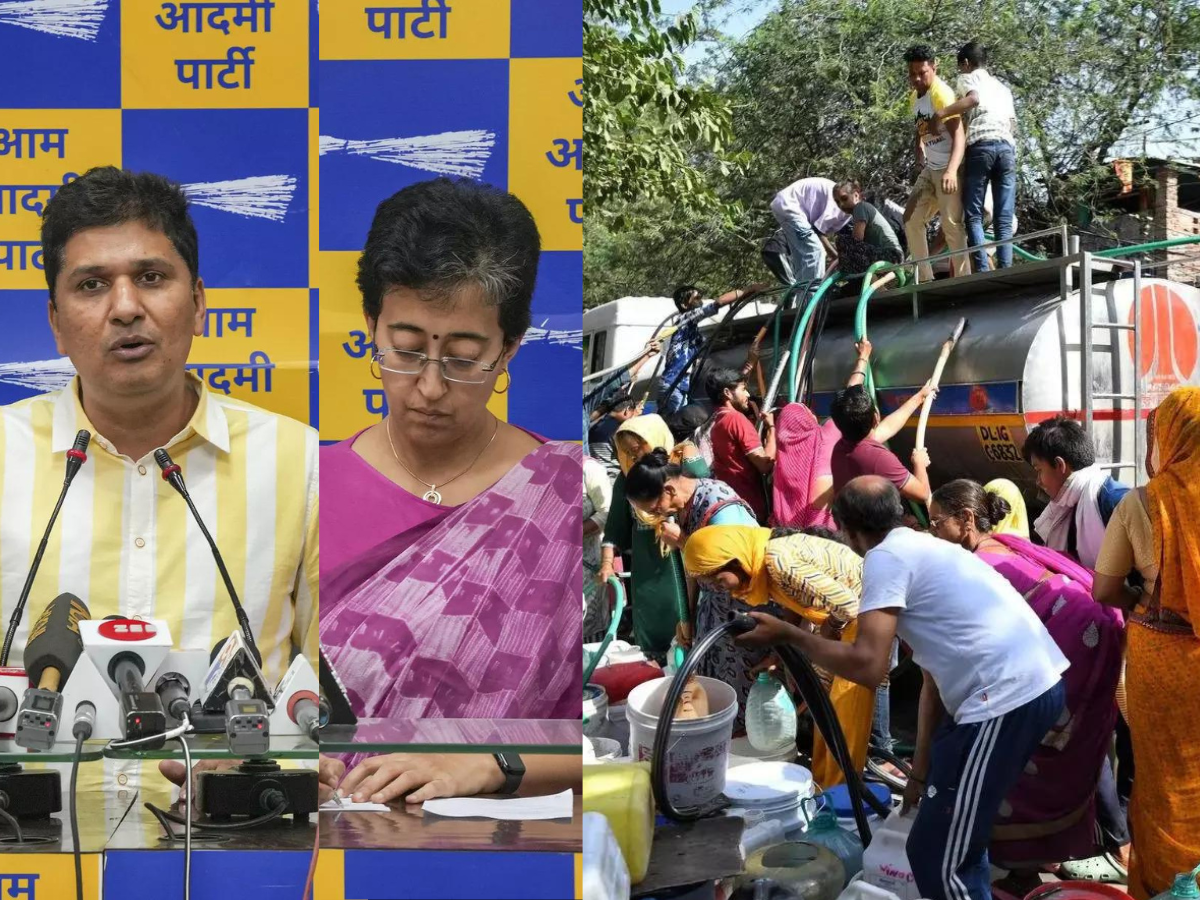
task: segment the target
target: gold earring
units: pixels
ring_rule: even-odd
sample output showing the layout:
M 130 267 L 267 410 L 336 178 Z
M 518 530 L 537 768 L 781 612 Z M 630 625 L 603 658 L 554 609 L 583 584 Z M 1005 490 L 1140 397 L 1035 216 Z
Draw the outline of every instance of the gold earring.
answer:
M 503 390 L 494 389 L 493 393 L 499 394 L 503 394 L 507 392 L 511 386 L 512 382 L 512 376 L 507 368 L 501 373 L 507 376 L 507 381 Z
M 369 370 L 373 378 L 380 381 L 382 380 L 381 370 L 377 367 L 379 366 L 378 360 L 372 357 L 369 366 Z

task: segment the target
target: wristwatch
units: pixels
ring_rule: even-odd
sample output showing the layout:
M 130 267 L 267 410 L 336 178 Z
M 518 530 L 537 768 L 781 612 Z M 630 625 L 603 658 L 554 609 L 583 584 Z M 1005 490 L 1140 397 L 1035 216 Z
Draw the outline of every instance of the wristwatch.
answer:
M 526 772 L 526 768 L 520 756 L 515 753 L 494 753 L 494 759 L 505 777 L 505 781 L 500 793 L 505 794 L 514 794 L 519 790 Z

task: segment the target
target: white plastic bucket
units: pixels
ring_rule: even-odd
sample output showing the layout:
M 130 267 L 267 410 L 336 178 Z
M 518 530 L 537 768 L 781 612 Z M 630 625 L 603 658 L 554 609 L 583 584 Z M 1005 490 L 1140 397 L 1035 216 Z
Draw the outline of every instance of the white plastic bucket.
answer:
M 668 794 L 676 807 L 690 807 L 705 804 L 718 798 L 724 790 L 734 720 L 738 711 L 736 693 L 728 684 L 699 675 L 698 680 L 708 694 L 710 715 L 697 719 L 675 720 L 671 730 L 671 745 L 667 751 Z M 630 693 L 627 703 L 627 715 L 630 725 L 630 756 L 636 761 L 651 761 L 658 720 L 672 680 L 663 678 L 641 684 Z

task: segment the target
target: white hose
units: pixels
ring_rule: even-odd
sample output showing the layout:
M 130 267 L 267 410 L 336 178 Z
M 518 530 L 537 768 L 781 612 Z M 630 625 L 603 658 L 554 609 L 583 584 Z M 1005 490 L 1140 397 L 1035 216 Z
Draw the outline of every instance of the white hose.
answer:
M 926 450 L 925 438 L 927 423 L 944 368 L 966 325 L 966 319 L 962 318 L 959 322 L 951 336 L 943 345 L 930 382 L 932 389 L 925 399 L 923 403 L 917 430 L 915 445 L 917 449 Z

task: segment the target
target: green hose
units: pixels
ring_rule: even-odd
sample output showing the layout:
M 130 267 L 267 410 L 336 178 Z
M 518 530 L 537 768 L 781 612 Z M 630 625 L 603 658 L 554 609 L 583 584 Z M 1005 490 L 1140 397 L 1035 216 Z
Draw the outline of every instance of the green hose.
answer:
M 835 271 L 825 278 L 811 297 L 798 326 L 794 329 L 788 362 L 787 383 L 789 402 L 795 402 L 795 385 L 797 374 L 797 362 L 799 346 L 804 334 L 807 322 L 827 291 L 841 279 L 841 273 Z
M 613 588 L 615 600 L 614 607 L 609 627 L 594 657 L 587 661 L 584 670 L 583 684 L 587 686 L 599 662 L 616 636 L 626 603 L 624 588 L 619 579 L 614 575 L 607 579 L 606 584 Z
M 867 308 L 874 291 L 872 287 L 873 277 L 876 271 L 892 267 L 886 261 L 873 263 L 864 276 L 858 305 L 856 309 L 854 329 L 856 343 L 866 338 L 867 324 Z M 879 405 L 873 377 L 873 365 L 868 361 L 864 375 L 864 387 L 874 401 L 878 409 Z M 910 501 L 910 505 L 919 523 L 923 526 L 929 525 L 924 511 L 916 501 Z
M 1200 235 L 1184 237 L 1104 250 L 1091 254 L 1096 257 L 1114 258 L 1137 253 L 1168 249 L 1173 247 L 1200 243 Z

